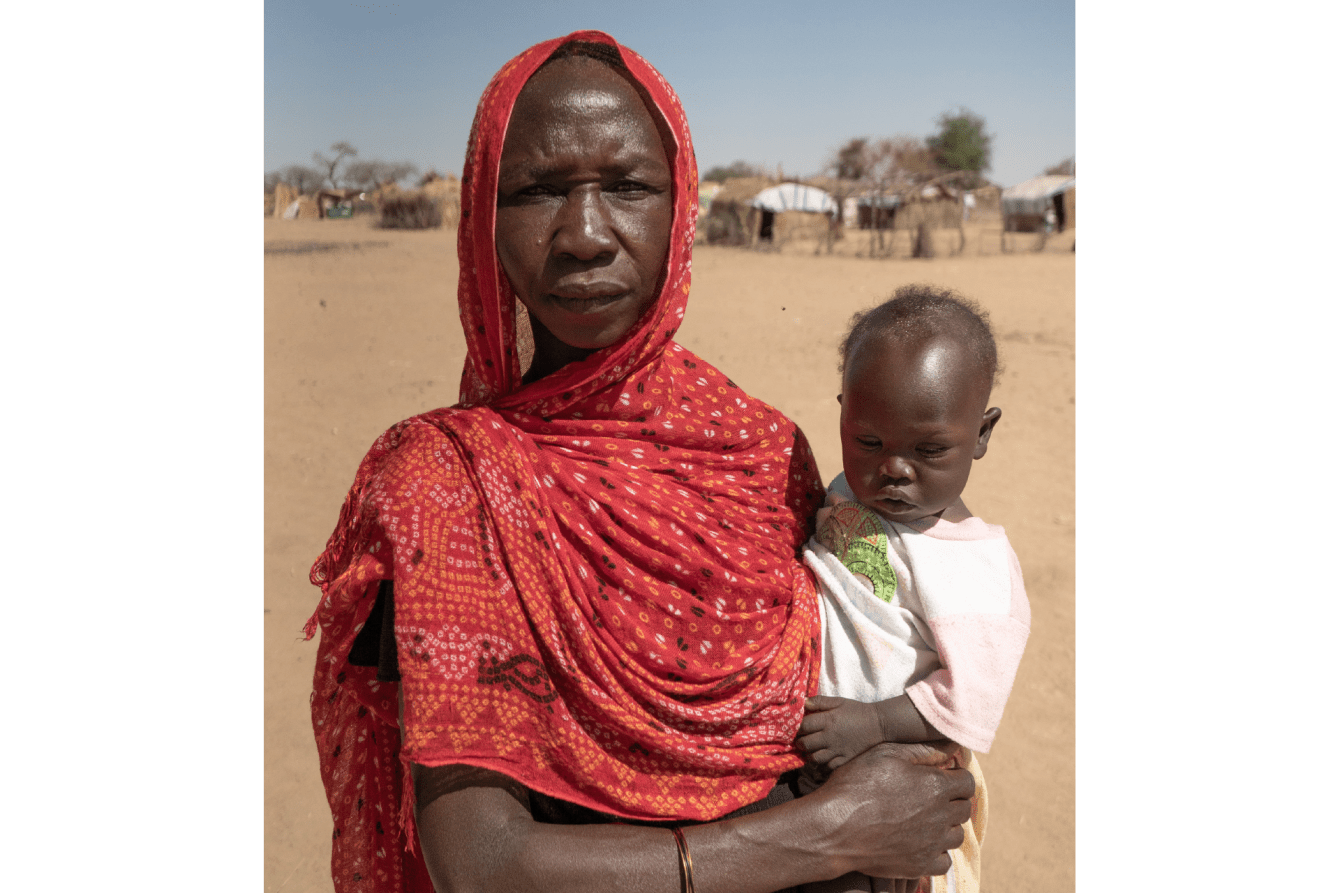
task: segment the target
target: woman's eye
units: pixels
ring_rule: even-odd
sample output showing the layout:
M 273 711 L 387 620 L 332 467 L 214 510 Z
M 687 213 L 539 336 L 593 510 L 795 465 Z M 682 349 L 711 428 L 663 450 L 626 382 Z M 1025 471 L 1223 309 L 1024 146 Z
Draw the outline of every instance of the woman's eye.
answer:
M 645 184 L 640 182 L 627 180 L 614 183 L 610 188 L 611 192 L 628 195 L 649 192 L 649 187 Z

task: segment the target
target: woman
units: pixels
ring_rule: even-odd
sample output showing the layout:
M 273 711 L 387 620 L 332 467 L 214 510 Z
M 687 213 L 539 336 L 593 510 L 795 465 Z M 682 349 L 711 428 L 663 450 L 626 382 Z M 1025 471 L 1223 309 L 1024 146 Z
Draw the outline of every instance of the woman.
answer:
M 452 889 L 771 891 L 853 870 L 893 878 L 945 871 L 973 791 L 967 774 L 910 765 L 881 750 L 855 760 L 809 798 L 722 821 L 716 819 L 787 797 L 784 781 L 801 764 L 791 745 L 817 671 L 817 614 L 813 585 L 795 558 L 823 492 L 808 446 L 792 423 L 671 340 L 686 305 L 696 209 L 696 169 L 686 121 L 674 92 L 650 65 L 600 32 L 581 32 L 531 48 L 504 66 L 486 89 L 475 118 L 463 177 L 459 301 L 468 347 L 459 405 L 402 422 L 379 439 L 361 465 L 335 532 L 311 573 L 324 595 L 307 631 L 322 627 L 312 715 L 335 826 L 332 867 L 339 891 Z M 670 833 L 654 823 L 710 822 Z

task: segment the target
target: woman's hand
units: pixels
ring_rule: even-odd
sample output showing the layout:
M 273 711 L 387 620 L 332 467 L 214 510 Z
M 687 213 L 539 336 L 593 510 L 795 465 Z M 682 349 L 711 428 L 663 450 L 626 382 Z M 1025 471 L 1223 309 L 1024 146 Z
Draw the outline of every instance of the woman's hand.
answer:
M 947 770 L 914 764 L 899 756 L 902 745 L 880 744 L 843 766 L 813 794 L 760 813 L 683 829 L 693 858 L 696 889 L 702 893 L 764 893 L 857 871 L 879 877 L 913 877 L 947 872 L 950 863 L 947 851 L 963 843 L 961 824 L 969 818 L 974 782 L 966 769 Z M 524 788 L 501 774 L 465 766 L 415 767 L 420 842 L 433 882 L 440 893 L 543 891 L 547 893 L 622 893 L 628 889 L 673 893 L 681 887 L 673 836 L 666 829 L 619 825 L 562 826 L 537 823 L 531 817 Z
M 906 878 L 947 873 L 950 866 L 949 850 L 959 847 L 965 839 L 961 825 L 970 818 L 975 783 L 967 769 L 946 769 L 913 763 L 935 761 L 927 756 L 927 745 L 881 743 L 834 771 L 827 782 L 800 802 L 823 800 L 822 815 L 836 822 L 816 841 L 832 854 L 839 874 L 854 870 L 877 877 Z M 958 750 L 952 743 L 945 746 Z

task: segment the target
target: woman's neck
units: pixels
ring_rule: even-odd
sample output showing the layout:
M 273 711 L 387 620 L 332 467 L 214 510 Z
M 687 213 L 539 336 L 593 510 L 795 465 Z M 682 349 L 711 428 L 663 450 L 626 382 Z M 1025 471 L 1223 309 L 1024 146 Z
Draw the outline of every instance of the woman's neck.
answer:
M 584 349 L 571 346 L 559 340 L 531 313 L 529 315 L 535 349 L 531 365 L 523 376 L 522 383 L 529 384 L 547 376 L 569 364 L 585 358 L 596 351 L 592 349 Z

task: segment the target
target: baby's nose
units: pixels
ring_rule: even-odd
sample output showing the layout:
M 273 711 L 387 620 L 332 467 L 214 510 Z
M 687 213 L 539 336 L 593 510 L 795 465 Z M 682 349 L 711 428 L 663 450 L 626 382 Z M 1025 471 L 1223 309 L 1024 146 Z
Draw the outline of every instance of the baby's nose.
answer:
M 886 476 L 892 478 L 896 482 L 904 480 L 910 480 L 913 476 L 913 469 L 910 463 L 900 456 L 891 456 L 882 463 L 881 472 Z

